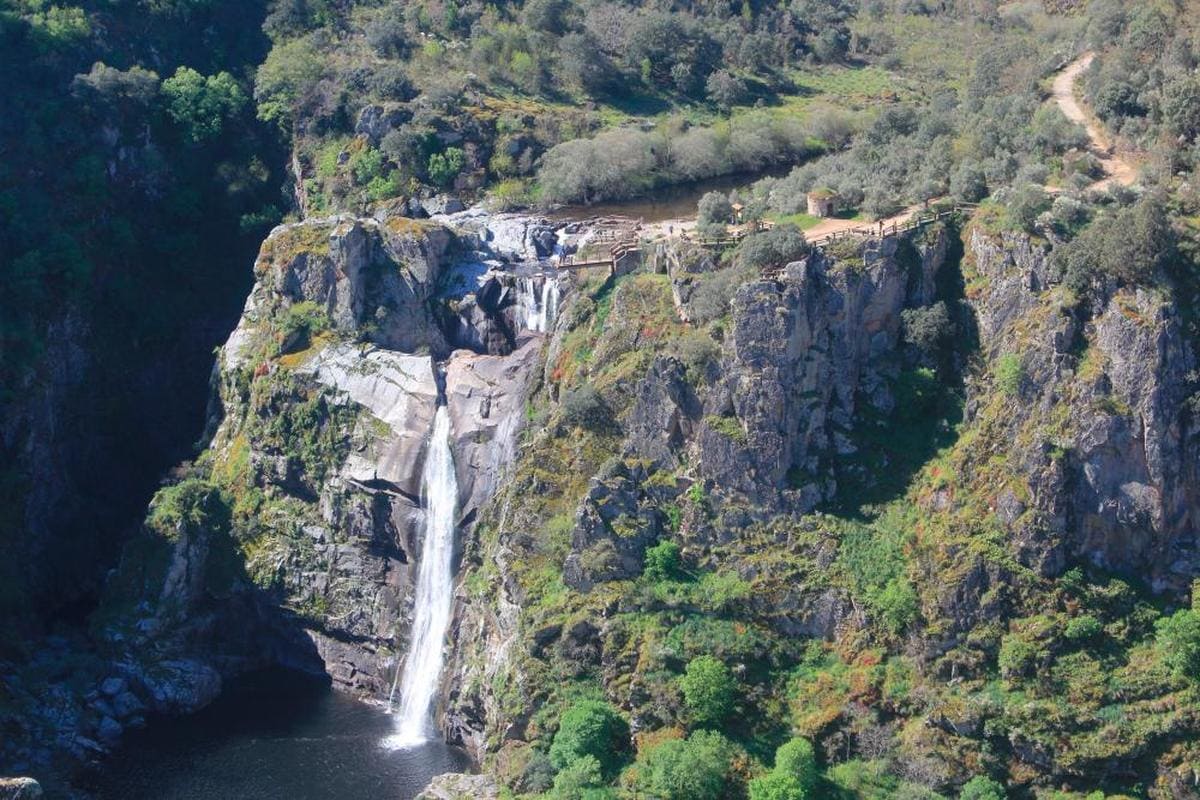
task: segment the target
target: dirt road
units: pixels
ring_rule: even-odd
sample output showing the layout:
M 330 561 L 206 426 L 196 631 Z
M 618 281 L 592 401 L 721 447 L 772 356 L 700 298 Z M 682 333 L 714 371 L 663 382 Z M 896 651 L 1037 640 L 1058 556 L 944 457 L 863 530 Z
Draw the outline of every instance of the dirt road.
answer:
M 1089 114 L 1080 103 L 1075 93 L 1075 87 L 1079 77 L 1091 64 L 1095 57 L 1095 53 L 1087 52 L 1068 65 L 1057 75 L 1052 84 L 1052 97 L 1067 118 L 1083 126 L 1090 140 L 1090 150 L 1099 161 L 1106 176 L 1088 188 L 1102 189 L 1111 184 L 1130 185 L 1137 179 L 1137 168 L 1135 164 L 1120 155 L 1114 153 L 1107 134 L 1093 115 Z

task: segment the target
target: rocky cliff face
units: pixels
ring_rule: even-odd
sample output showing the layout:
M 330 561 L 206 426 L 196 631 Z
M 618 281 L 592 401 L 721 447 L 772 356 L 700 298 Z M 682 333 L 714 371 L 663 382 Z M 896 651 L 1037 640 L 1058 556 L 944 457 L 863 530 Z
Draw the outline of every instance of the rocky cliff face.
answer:
M 914 782 L 949 792 L 983 763 L 1010 770 L 1014 781 L 1070 781 L 1097 769 L 1147 773 L 1146 752 L 1164 752 L 1154 768 L 1172 776 L 1186 756 L 1161 750 L 1165 738 L 1190 729 L 1176 682 L 1146 652 L 1155 614 L 1111 573 L 1142 579 L 1168 603 L 1180 599 L 1198 572 L 1192 518 L 1196 492 L 1195 355 L 1169 295 L 1102 285 L 1083 303 L 1058 286 L 1048 248 L 1026 236 L 940 228 L 818 250 L 765 276 L 677 242 L 656 251 L 648 272 L 581 278 L 546 318 L 546 277 L 511 265 L 549 247 L 526 227 L 485 231 L 387 217 L 314 220 L 278 229 L 262 247 L 254 292 L 219 358 L 210 448 L 155 500 L 143 534 L 126 552 L 96 623 L 107 684 L 73 712 L 77 748 L 102 747 L 149 711 L 188 711 L 212 698 L 224 675 L 269 662 L 327 674 L 336 687 L 382 701 L 390 693 L 405 653 L 423 521 L 420 475 L 436 406 L 447 404 L 458 483 L 461 568 L 439 719 L 448 738 L 466 745 L 504 783 L 526 792 L 546 787 L 545 751 L 559 712 L 577 697 L 603 696 L 626 713 L 640 742 L 691 725 L 676 677 L 692 657 L 715 653 L 738 677 L 747 738 L 787 725 L 821 745 L 832 762 L 850 752 L 884 754 Z M 1070 634 L 1084 597 L 1098 610 L 1093 621 L 1112 646 L 1094 659 Z M 1062 708 L 1040 677 L 1048 669 L 1075 701 Z M 997 702 L 997 682 L 1029 703 Z M 1118 707 L 1130 724 L 1114 733 L 1108 721 Z
M 1051 280 L 1048 251 L 1023 238 L 991 237 L 975 228 L 971 237 L 975 289 L 972 300 L 978 314 L 981 340 L 991 365 L 1007 359 L 1016 378 L 1008 388 L 1005 426 L 1012 439 L 1011 451 L 1028 483 L 1028 495 L 1002 497 L 1001 517 L 1014 535 L 1022 561 L 1046 574 L 1056 574 L 1077 560 L 1147 581 L 1157 592 L 1184 593 L 1198 570 L 1193 514 L 1196 506 L 1198 432 L 1193 405 L 1196 388 L 1195 353 L 1184 335 L 1180 312 L 1162 292 L 1104 287 L 1095 302 L 1074 310 Z
M 182 466 L 156 498 L 142 532 L 126 549 L 93 622 L 97 653 L 77 677 L 97 690 L 82 695 L 63 689 L 58 708 L 25 730 L 34 741 L 51 729 L 82 759 L 115 743 L 124 727 L 141 725 L 146 713 L 186 713 L 207 704 L 220 690 L 223 678 L 261 665 L 280 664 L 328 676 L 336 687 L 380 702 L 388 700 L 406 652 L 415 578 L 425 524 L 420 481 L 436 406 L 447 405 L 458 481 L 459 537 L 469 537 L 476 517 L 501 480 L 523 424 L 526 389 L 541 350 L 542 336 L 527 330 L 515 282 L 498 271 L 479 285 L 506 284 L 513 296 L 480 324 L 511 326 L 502 354 L 454 348 L 454 330 L 444 324 L 465 292 L 454 273 L 480 244 L 437 223 L 341 216 L 278 227 L 266 241 L 255 265 L 256 282 L 239 323 L 217 358 L 208 447 L 195 463 Z M 40 758 L 18 735 L 5 759 L 21 764 Z M 36 687 L 28 686 L 28 704 L 38 706 Z
M 434 300 L 450 281 L 455 236 L 441 225 L 411 221 L 338 218 L 281 228 L 265 243 L 258 267 L 259 279 L 242 321 L 225 348 L 220 378 L 225 415 L 212 444 L 214 471 L 227 474 L 231 491 L 258 506 L 251 529 L 234 528 L 251 577 L 279 604 L 304 616 L 304 628 L 333 683 L 367 697 L 386 698 L 402 663 L 412 606 L 412 588 L 425 523 L 419 481 L 434 413 L 440 401 L 448 405 L 459 490 L 460 530 L 466 535 L 480 507 L 494 492 L 523 421 L 522 400 L 541 341 L 517 327 L 503 355 L 454 350 L 438 319 L 446 317 Z M 313 318 L 289 328 L 300 308 Z
M 615 622 L 605 622 L 617 609 L 626 584 L 642 575 L 646 549 L 670 538 L 690 542 L 692 557 L 705 564 L 731 546 L 733 572 L 755 577 L 746 559 L 753 544 L 744 530 L 779 515 L 800 516 L 838 493 L 832 460 L 852 452 L 857 405 L 868 402 L 885 414 L 895 404 L 891 388 L 902 367 L 901 313 L 935 300 L 935 277 L 946 261 L 948 235 L 941 231 L 917 241 L 885 239 L 846 261 L 818 250 L 771 279 L 751 280 L 736 289 L 725 316 L 704 334 L 693 332 L 692 286 L 720 270 L 715 261 L 680 245 L 660 249 L 653 261 L 669 272 L 665 282 L 648 275 L 628 280 L 603 300 L 612 308 L 597 325 L 595 306 L 587 296 L 574 296 L 548 346 L 545 392 L 558 391 L 564 416 L 551 416 L 546 430 L 527 442 L 513 478 L 483 518 L 477 546 L 467 553 L 467 585 L 477 580 L 493 584 L 467 602 L 457 624 L 448 721 L 451 734 L 477 753 L 511 750 L 537 733 L 526 709 L 540 705 L 545 689 L 533 676 L 564 658 L 582 673 L 599 666 L 623 685 L 640 671 L 618 653 L 630 645 Z M 775 591 L 760 610 L 789 635 L 829 636 L 854 615 L 846 596 L 815 581 L 786 597 Z M 564 453 L 558 440 L 582 433 L 571 415 L 573 346 L 589 326 L 597 337 L 586 371 L 589 384 L 602 388 L 595 412 L 609 421 L 583 420 L 583 439 Z M 546 566 L 569 591 L 562 608 L 550 608 L 529 571 L 557 552 L 563 560 Z M 650 698 L 632 687 L 621 703 L 637 706 Z M 563 538 L 553 543 L 531 532 L 550 529 Z M 587 470 L 568 481 L 554 470 Z
M 828 470 L 830 458 L 850 455 L 856 450 L 848 435 L 855 428 L 859 404 L 865 402 L 884 415 L 892 410 L 895 401 L 888 384 L 900 372 L 901 311 L 933 303 L 934 278 L 946 259 L 946 239 L 943 233 L 917 253 L 913 243 L 892 237 L 870 245 L 861 254 L 861 265 L 842 266 L 819 251 L 805 261 L 787 266 L 780 280 L 764 280 L 743 285 L 732 299 L 732 329 L 726 344 L 719 382 L 705 400 L 705 421 L 697 444 L 701 475 L 730 497 L 767 510 L 786 506 L 803 512 L 835 497 L 837 486 Z M 900 247 L 911 250 L 909 263 L 896 256 Z
M 628 714 L 636 735 L 688 725 L 672 676 L 696 653 L 715 653 L 738 674 L 747 709 L 789 703 L 791 726 L 824 745 L 832 762 L 849 752 L 886 753 L 896 771 L 914 781 L 945 792 L 1003 752 L 1018 783 L 1158 769 L 1164 785 L 1178 786 L 1179 751 L 1148 767 L 1145 752 L 1190 725 L 1174 714 L 1180 686 L 1144 659 L 1148 622 L 1135 622 L 1114 573 L 1143 581 L 1168 602 L 1183 597 L 1200 570 L 1194 551 L 1196 432 L 1192 409 L 1195 356 L 1169 295 L 1140 289 L 1104 287 L 1083 305 L 1058 285 L 1048 245 L 970 225 L 964 234 L 939 230 L 814 253 L 765 279 L 743 277 L 721 315 L 704 308 L 705 285 L 736 269 L 681 244 L 659 248 L 650 263 L 667 275 L 642 275 L 573 297 L 547 348 L 544 382 L 531 403 L 546 427 L 525 437 L 512 477 L 480 516 L 479 535 L 465 553 L 464 604 L 456 622 L 453 669 L 448 677 L 448 730 L 517 790 L 536 788 L 554 716 L 577 693 L 599 692 Z M 1076 698 L 1092 664 L 1069 636 L 1083 598 L 1109 610 L 1095 613 L 1120 654 L 1108 656 L 1115 684 L 1065 710 L 1038 675 L 1049 668 Z M 909 311 L 931 311 L 936 303 L 949 308 L 937 352 L 923 351 Z M 899 699 L 869 672 L 882 656 L 923 699 Z M 1007 690 L 1028 692 L 1042 712 L 994 701 L 996 666 Z M 812 680 L 772 673 L 773 665 L 816 659 Z M 1120 707 L 1131 723 L 1116 736 L 1101 709 Z M 682 573 L 662 560 L 666 542 L 679 546 Z M 804 656 L 788 653 L 806 640 L 831 643 Z M 1139 668 L 1150 674 L 1133 701 L 1128 688 Z M 868 688 L 837 688 L 841 669 Z M 845 506 L 860 509 L 857 519 L 824 513 Z

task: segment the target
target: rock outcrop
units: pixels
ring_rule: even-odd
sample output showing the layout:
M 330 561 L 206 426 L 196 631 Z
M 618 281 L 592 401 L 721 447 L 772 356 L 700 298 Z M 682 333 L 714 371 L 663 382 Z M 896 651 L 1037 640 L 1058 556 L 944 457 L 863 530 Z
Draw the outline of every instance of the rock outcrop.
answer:
M 898 374 L 902 311 L 933 302 L 933 281 L 946 256 L 946 237 L 943 232 L 919 251 L 907 239 L 887 238 L 863 251 L 861 266 L 842 264 L 817 250 L 805 260 L 787 265 L 778 279 L 754 281 L 740 287 L 732 299 L 732 324 L 721 365 L 721 376 L 704 400 L 704 415 L 697 444 L 701 476 L 730 497 L 766 510 L 787 507 L 804 512 L 833 497 L 838 488 L 828 468 L 831 459 L 854 452 L 848 435 L 855 428 L 859 404 L 866 402 L 884 414 L 895 404 L 888 382 Z
M 493 778 L 485 775 L 469 775 L 454 773 L 448 773 L 435 777 L 415 800 L 497 800 L 500 795 L 498 786 Z
M 0 778 L 0 800 L 37 800 L 43 796 L 42 788 L 38 782 L 31 778 L 20 777 L 22 778 Z
M 268 238 L 256 263 L 257 280 L 239 323 L 217 359 L 208 447 L 196 463 L 183 465 L 156 498 L 140 535 L 126 548 L 94 621 L 98 652 L 72 681 L 95 688 L 81 693 L 64 688 L 11 687 L 32 709 L 25 734 L 4 751 L 15 764 L 44 758 L 36 743 L 55 732 L 61 747 L 87 762 L 116 744 L 125 729 L 143 725 L 147 714 L 189 714 L 217 697 L 225 678 L 251 669 L 276 664 L 326 676 L 336 687 L 379 702 L 388 698 L 405 655 L 424 523 L 420 481 L 435 411 L 442 402 L 448 407 L 459 489 L 459 536 L 469 537 L 479 510 L 496 491 L 525 422 L 526 385 L 536 370 L 543 337 L 523 329 L 523 316 L 510 301 L 505 312 L 512 326 L 503 348 L 455 349 L 442 324 L 457 296 L 449 273 L 462 267 L 454 233 L 440 224 L 386 216 L 380 219 L 343 216 L 281 226 Z
M 250 576 L 281 605 L 299 611 L 306 633 L 334 684 L 378 700 L 387 697 L 402 664 L 424 520 L 420 483 L 429 433 L 438 403 L 448 404 L 459 488 L 460 530 L 466 535 L 480 505 L 489 498 L 512 454 L 523 420 L 521 408 L 540 342 L 514 326 L 505 340 L 511 347 L 453 351 L 438 321 L 444 318 L 442 285 L 450 278 L 452 234 L 440 225 L 403 219 L 372 220 L 340 217 L 281 228 L 268 239 L 259 262 L 260 277 L 242 322 L 226 347 L 222 377 L 224 418 L 211 447 L 219 465 L 248 459 L 252 475 L 238 490 L 263 493 L 266 505 L 255 530 L 234 530 L 248 556 Z M 291 342 L 280 328 L 297 309 L 315 307 L 319 318 Z M 270 428 L 293 412 L 301 414 L 287 432 Z M 284 355 L 263 359 L 273 342 Z M 301 419 L 313 405 L 321 410 L 308 422 Z M 445 352 L 442 364 L 430 357 Z
M 1087 309 L 1067 306 L 1053 282 L 1048 252 L 1023 237 L 994 237 L 974 228 L 968 246 L 979 289 L 971 299 L 979 320 L 980 338 L 994 368 L 1003 358 L 1018 366 L 1014 396 L 1005 409 L 1013 456 L 1028 481 L 1028 500 L 1006 500 L 1001 515 L 1013 533 L 1020 559 L 1046 574 L 1056 574 L 1079 559 L 1103 569 L 1146 579 L 1155 590 L 1181 593 L 1188 588 L 1200 565 L 1195 534 L 1200 440 L 1192 400 L 1197 390 L 1195 352 L 1185 336 L 1180 311 L 1158 292 L 1105 287 Z
M 542 689 L 525 674 L 552 658 L 557 668 L 587 674 L 599 664 L 620 688 L 613 699 L 629 709 L 636 724 L 658 725 L 655 695 L 639 683 L 627 631 L 605 619 L 624 603 L 605 591 L 607 585 L 636 580 L 644 573 L 646 548 L 668 538 L 683 542 L 705 568 L 735 570 L 749 580 L 761 568 L 744 563 L 751 551 L 738 549 L 747 528 L 777 514 L 800 515 L 832 497 L 836 489 L 828 458 L 847 450 L 860 402 L 891 410 L 891 384 L 901 368 L 901 314 L 907 308 L 928 305 L 935 300 L 935 279 L 946 260 L 948 233 L 940 231 L 914 242 L 891 238 L 869 244 L 859 264 L 817 252 L 787 267 L 777 279 L 751 281 L 738 288 L 722 321 L 723 342 L 712 361 L 689 364 L 669 352 L 637 361 L 664 324 L 655 281 L 624 284 L 590 347 L 593 361 L 603 365 L 646 364 L 630 374 L 615 365 L 617 386 L 604 383 L 618 424 L 595 435 L 619 433 L 617 451 L 583 481 L 545 474 L 524 455 L 516 477 L 486 511 L 486 535 L 467 556 L 476 570 L 490 575 L 483 597 L 473 596 L 456 621 L 453 669 L 446 692 L 449 733 L 478 756 L 520 748 Z M 814 582 L 747 603 L 785 635 L 830 638 L 849 620 L 863 621 L 843 591 Z M 547 608 L 531 612 L 526 562 L 543 563 L 542 545 L 531 530 L 560 529 L 564 533 L 561 581 L 571 592 L 607 598 L 603 611 L 562 620 Z M 654 258 L 667 273 L 665 311 L 687 324 L 695 284 L 718 264 L 685 243 L 679 251 L 666 244 Z M 556 382 L 570 359 L 570 341 L 595 311 L 587 298 L 574 297 L 547 347 L 546 383 Z M 571 512 L 548 520 L 539 515 L 537 497 L 554 479 L 580 488 Z M 721 546 L 739 553 L 725 561 L 709 554 Z M 572 435 L 552 426 L 541 438 Z M 494 686 L 509 686 L 506 697 L 491 691 Z

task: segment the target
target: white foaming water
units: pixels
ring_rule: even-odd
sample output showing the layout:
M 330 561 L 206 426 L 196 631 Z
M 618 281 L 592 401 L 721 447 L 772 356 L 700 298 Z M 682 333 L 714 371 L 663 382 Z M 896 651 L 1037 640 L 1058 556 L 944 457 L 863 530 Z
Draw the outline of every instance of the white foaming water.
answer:
M 418 573 L 410 647 L 401 685 L 401 697 L 395 733 L 384 741 L 384 746 L 397 749 L 418 746 L 434 737 L 432 713 L 442 667 L 444 641 L 450 620 L 453 582 L 452 566 L 457 508 L 457 484 L 450 442 L 449 416 L 445 405 L 437 408 L 422 477 L 422 497 L 425 508 L 426 530 Z
M 557 279 L 545 277 L 539 287 L 532 278 L 520 278 L 520 292 L 525 313 L 525 326 L 528 330 L 536 332 L 547 332 L 555 319 L 560 297 Z

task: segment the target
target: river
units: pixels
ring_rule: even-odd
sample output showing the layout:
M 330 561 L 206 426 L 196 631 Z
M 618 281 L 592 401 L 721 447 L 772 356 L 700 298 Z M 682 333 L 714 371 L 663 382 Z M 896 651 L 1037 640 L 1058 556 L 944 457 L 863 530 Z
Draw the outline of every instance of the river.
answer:
M 154 720 L 149 728 L 131 734 L 88 787 L 102 800 L 349 800 L 412 800 L 435 774 L 470 770 L 467 754 L 440 742 L 429 742 L 409 750 L 389 750 L 380 744 L 393 730 L 393 718 L 378 707 L 362 703 L 304 677 L 272 670 L 233 682 L 215 703 L 195 715 L 176 719 Z
M 705 194 L 712 191 L 727 193 L 736 189 L 745 189 L 755 182 L 767 177 L 784 177 L 795 167 L 790 164 L 776 167 L 760 173 L 742 173 L 717 177 L 689 183 L 664 186 L 654 190 L 646 197 L 616 201 L 602 202 L 586 206 L 569 206 L 553 210 L 546 215 L 549 219 L 561 221 L 576 221 L 608 216 L 618 216 L 641 220 L 646 224 L 695 219 L 699 199 Z

